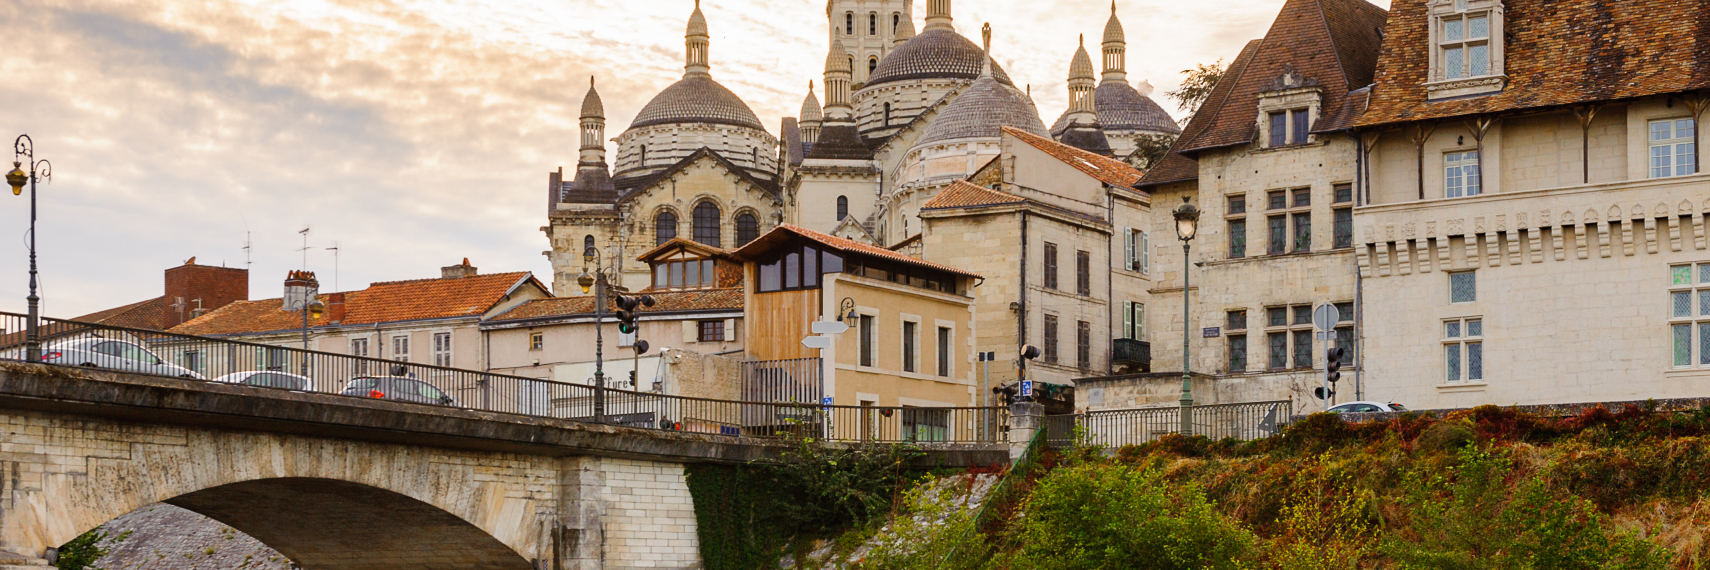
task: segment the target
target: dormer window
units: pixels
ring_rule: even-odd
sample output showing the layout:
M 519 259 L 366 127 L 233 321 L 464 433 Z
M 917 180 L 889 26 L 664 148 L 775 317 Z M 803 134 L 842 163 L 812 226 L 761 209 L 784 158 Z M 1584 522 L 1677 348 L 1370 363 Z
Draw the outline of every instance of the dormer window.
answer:
M 690 258 L 667 261 L 661 260 L 653 263 L 654 279 L 654 289 L 695 289 L 716 287 L 717 279 L 716 263 L 713 259 L 699 258 Z
M 1500 0 L 1433 0 L 1430 5 L 1431 23 L 1430 79 L 1426 86 L 1431 99 L 1470 96 L 1500 92 L 1505 85 L 1502 28 L 1503 7 Z
M 1318 114 L 1321 101 L 1321 90 L 1313 81 L 1299 76 L 1290 71 L 1273 81 L 1272 90 L 1259 93 L 1258 143 L 1265 148 L 1280 148 L 1295 145 L 1304 145 L 1312 142 L 1311 128 Z

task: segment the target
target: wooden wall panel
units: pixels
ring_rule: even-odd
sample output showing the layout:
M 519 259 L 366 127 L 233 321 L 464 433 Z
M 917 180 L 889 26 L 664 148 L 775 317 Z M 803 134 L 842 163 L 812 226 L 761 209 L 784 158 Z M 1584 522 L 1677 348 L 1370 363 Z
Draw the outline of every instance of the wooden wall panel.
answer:
M 803 346 L 800 341 L 812 334 L 811 323 L 819 316 L 821 290 L 808 290 L 753 294 L 745 318 L 748 329 L 747 350 L 750 360 L 776 360 L 817 357 L 817 351 Z

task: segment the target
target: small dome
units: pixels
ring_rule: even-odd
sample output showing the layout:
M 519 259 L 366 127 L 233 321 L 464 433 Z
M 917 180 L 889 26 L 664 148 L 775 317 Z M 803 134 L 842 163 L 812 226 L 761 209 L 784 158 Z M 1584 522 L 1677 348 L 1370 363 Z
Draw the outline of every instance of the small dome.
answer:
M 836 72 L 853 73 L 850 67 L 849 54 L 841 49 L 834 47 L 828 53 L 825 63 L 825 73 Z
M 590 88 L 586 94 L 581 109 L 580 118 L 604 118 L 603 102 L 595 89 L 592 77 L 590 80 Z
M 905 42 L 883 58 L 864 84 L 863 88 L 907 80 L 947 78 L 973 80 L 980 76 L 984 54 L 981 48 L 952 30 L 935 29 L 926 31 Z M 993 62 L 993 73 L 997 81 L 1005 85 L 1014 85 L 1006 73 Z
M 989 76 L 979 78 L 965 91 L 954 99 L 933 121 L 916 146 L 939 141 L 969 138 L 1000 138 L 1002 127 L 1009 126 L 1045 137 L 1049 135 L 1034 106 L 1028 101 L 1024 93 Z
M 1106 81 L 1099 85 L 1095 92 L 1095 108 L 1099 123 L 1107 133 L 1126 131 L 1151 131 L 1176 134 L 1181 132 L 1180 128 L 1164 109 L 1151 99 L 1143 96 L 1131 86 L 1123 82 Z M 1056 122 L 1050 131 L 1059 137 L 1067 128 L 1069 113 L 1065 112 Z
M 1081 78 L 1091 79 L 1095 78 L 1094 69 L 1088 51 L 1085 49 L 1084 42 L 1077 50 L 1072 60 L 1070 71 L 1070 79 Z
M 1102 43 L 1125 42 L 1125 33 L 1121 24 L 1116 14 L 1116 8 L 1114 0 L 1112 3 L 1112 13 L 1104 30 Z
M 675 123 L 711 123 L 726 124 L 751 128 L 761 131 L 765 130 L 758 117 L 742 99 L 716 81 L 706 76 L 688 76 L 668 87 L 652 99 L 640 112 L 630 126 L 631 130 L 645 126 Z
M 808 93 L 803 102 L 800 113 L 800 122 L 817 122 L 823 119 L 821 106 L 814 92 L 812 82 Z
M 699 1 L 697 0 L 695 8 L 688 22 L 686 33 L 687 36 L 709 36 L 709 29 L 707 21 L 702 12 L 699 5 Z

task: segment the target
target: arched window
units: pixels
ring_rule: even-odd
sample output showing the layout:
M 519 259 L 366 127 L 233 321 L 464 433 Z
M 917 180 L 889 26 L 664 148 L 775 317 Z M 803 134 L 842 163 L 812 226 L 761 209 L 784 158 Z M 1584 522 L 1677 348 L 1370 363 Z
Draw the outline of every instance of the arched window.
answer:
M 875 70 L 879 60 L 875 57 L 870 57 L 868 64 L 868 73 L 871 74 Z
M 852 74 L 855 67 L 854 60 L 854 56 L 849 56 L 848 59 L 849 68 Z M 830 96 L 828 94 L 828 99 Z
M 721 247 L 720 238 L 720 212 L 718 206 L 709 201 L 697 205 L 693 211 L 693 223 L 694 241 L 714 247 Z
M 589 249 L 593 249 L 595 246 L 595 238 L 591 235 L 587 235 L 584 240 L 584 252 Z
M 886 102 L 883 106 L 883 125 L 887 127 L 891 119 L 891 112 L 892 108 L 890 103 Z
M 869 35 L 878 35 L 877 28 L 877 13 L 869 13 Z
M 647 148 L 645 144 L 639 145 L 639 161 L 638 166 L 645 166 L 646 157 L 647 153 Z
M 759 152 L 759 147 L 757 146 L 752 148 L 752 163 L 756 169 L 760 167 Z
M 846 13 L 846 35 L 854 35 L 854 26 L 853 13 Z
M 893 13 L 893 28 L 892 35 L 899 33 L 900 25 L 900 13 Z
M 836 204 L 836 219 L 840 222 L 848 216 L 848 200 L 846 196 L 838 196 Z
M 738 216 L 736 220 L 737 232 L 737 246 L 741 247 L 753 241 L 759 237 L 758 225 L 755 216 L 749 213 L 745 213 Z
M 676 216 L 670 212 L 662 212 L 656 216 L 656 245 L 662 244 L 676 237 L 678 221 Z

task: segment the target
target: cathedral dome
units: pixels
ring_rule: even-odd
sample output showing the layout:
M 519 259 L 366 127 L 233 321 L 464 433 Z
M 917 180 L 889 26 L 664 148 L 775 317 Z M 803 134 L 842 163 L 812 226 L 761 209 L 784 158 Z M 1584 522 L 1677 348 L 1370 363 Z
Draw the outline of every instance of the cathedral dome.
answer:
M 645 126 L 676 123 L 709 123 L 733 125 L 764 131 L 764 127 L 757 116 L 741 98 L 710 77 L 697 75 L 690 75 L 663 90 L 642 109 L 630 126 L 631 130 Z
M 1125 82 L 1105 81 L 1098 86 L 1095 92 L 1094 103 L 1099 124 L 1108 132 L 1123 131 L 1150 131 L 1162 133 L 1180 134 L 1180 128 L 1164 109 L 1148 97 L 1143 96 L 1133 87 Z M 1051 132 L 1059 136 L 1068 129 L 1069 113 L 1065 112 L 1052 127 Z
M 965 91 L 954 99 L 933 121 L 916 146 L 920 146 L 939 141 L 970 138 L 1000 138 L 1002 127 L 1009 126 L 1045 137 L 1049 135 L 1036 109 L 1018 89 L 1002 83 L 989 75 L 978 79 Z
M 947 78 L 973 80 L 980 76 L 984 55 L 980 47 L 954 31 L 946 29 L 929 29 L 902 44 L 882 59 L 863 85 L 863 89 L 884 84 L 911 80 Z M 1005 85 L 1014 85 L 1006 73 L 994 63 L 993 73 L 997 81 Z

